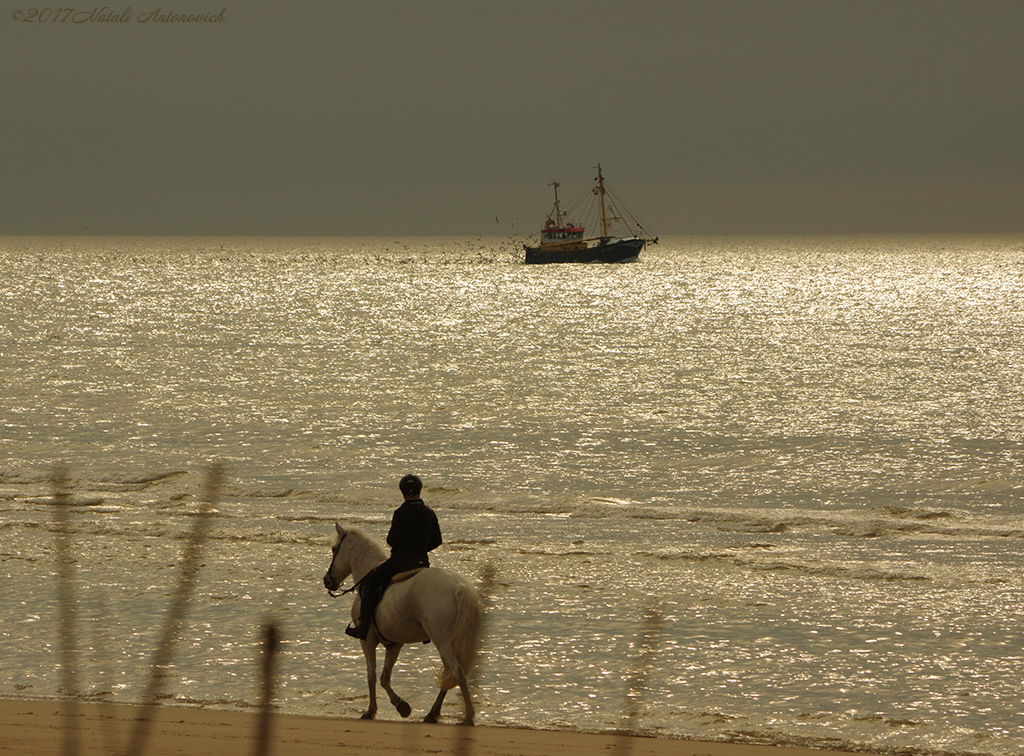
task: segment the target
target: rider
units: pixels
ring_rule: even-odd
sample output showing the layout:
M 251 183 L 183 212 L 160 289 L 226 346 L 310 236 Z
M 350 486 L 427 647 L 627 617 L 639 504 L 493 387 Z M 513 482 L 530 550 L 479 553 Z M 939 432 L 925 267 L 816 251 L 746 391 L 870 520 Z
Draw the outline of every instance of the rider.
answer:
M 379 589 L 388 584 L 397 573 L 429 566 L 428 552 L 438 547 L 443 542 L 436 514 L 421 499 L 422 482 L 416 475 L 406 475 L 400 481 L 399 488 L 405 499 L 404 503 L 394 512 L 386 543 L 391 547 L 391 556 L 362 579 L 359 584 L 360 614 L 355 626 L 349 625 L 345 631 L 348 635 L 361 639 L 366 639 L 373 615 L 382 593 Z

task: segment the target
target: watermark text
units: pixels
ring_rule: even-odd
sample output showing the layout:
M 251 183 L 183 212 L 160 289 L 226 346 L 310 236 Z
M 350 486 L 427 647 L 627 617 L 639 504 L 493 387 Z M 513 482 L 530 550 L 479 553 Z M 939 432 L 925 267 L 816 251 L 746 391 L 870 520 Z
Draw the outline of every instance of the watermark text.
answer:
M 112 9 L 106 6 L 94 6 L 93 8 L 71 7 L 14 9 L 11 13 L 12 20 L 19 23 L 48 24 L 82 24 L 105 23 L 169 23 L 173 24 L 192 23 L 221 23 L 225 21 L 227 7 L 218 12 L 198 13 L 176 13 L 173 9 L 165 11 L 162 7 L 137 13 L 129 6 L 122 9 Z

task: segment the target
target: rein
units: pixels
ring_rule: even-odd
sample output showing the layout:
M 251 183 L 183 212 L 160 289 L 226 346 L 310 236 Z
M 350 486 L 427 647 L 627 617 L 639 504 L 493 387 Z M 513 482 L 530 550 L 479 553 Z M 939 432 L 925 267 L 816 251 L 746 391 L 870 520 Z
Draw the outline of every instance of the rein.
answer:
M 337 592 L 328 590 L 329 595 L 333 598 L 338 598 L 343 596 L 354 591 L 358 588 L 360 583 L 356 583 L 350 588 L 343 591 Z
M 369 573 L 358 581 L 354 583 L 352 587 L 340 592 L 336 592 L 329 589 L 328 590 L 329 595 L 333 598 L 337 598 L 357 590 L 364 580 L 368 577 Z M 332 561 L 332 567 L 333 565 L 333 559 Z

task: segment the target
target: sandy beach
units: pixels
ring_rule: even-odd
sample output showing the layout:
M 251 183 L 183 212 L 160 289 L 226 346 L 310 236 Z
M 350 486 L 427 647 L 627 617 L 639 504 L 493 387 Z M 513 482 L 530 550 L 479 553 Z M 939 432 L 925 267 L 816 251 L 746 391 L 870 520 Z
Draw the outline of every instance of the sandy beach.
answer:
M 551 756 L 606 753 L 639 756 L 823 756 L 820 750 L 646 738 L 627 738 L 610 735 L 488 727 L 463 728 L 456 725 L 429 725 L 415 722 L 371 721 L 286 715 L 272 717 L 269 753 L 275 756 L 336 756 L 342 747 L 347 754 L 455 754 L 485 756 Z M 97 703 L 77 704 L 69 720 L 65 703 L 51 700 L 0 699 L 0 754 L 34 755 L 62 753 L 70 720 L 77 743 L 77 756 L 111 756 L 122 753 L 131 724 L 142 712 L 152 715 L 152 727 L 144 753 L 148 756 L 176 756 L 187 755 L 247 756 L 257 753 L 258 714 L 246 712 L 103 704 Z

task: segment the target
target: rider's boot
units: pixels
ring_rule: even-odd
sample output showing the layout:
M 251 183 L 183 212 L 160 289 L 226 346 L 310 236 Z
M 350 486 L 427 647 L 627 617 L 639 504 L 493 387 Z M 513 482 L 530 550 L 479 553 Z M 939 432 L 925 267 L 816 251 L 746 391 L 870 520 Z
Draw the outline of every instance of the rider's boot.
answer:
M 350 636 L 362 640 L 367 638 L 370 623 L 359 621 L 354 625 L 350 623 L 345 629 L 345 633 Z
M 359 616 L 355 622 L 349 624 L 345 631 L 347 635 L 361 640 L 367 637 L 370 625 L 376 606 L 375 596 L 373 592 L 361 589 L 359 594 L 361 603 Z

